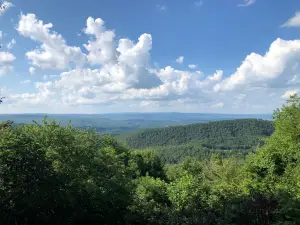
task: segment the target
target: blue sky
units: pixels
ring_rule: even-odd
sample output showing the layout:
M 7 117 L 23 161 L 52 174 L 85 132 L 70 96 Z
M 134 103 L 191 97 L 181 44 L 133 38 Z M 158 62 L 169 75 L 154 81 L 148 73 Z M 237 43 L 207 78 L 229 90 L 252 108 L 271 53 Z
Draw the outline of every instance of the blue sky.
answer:
M 49 113 L 83 113 L 163 111 L 233 113 L 269 113 L 285 102 L 289 95 L 300 91 L 300 16 L 300 2 L 296 0 L 206 0 L 201 1 L 177 0 L 136 0 L 132 1 L 102 0 L 64 0 L 41 1 L 37 0 L 12 0 L 1 2 L 0 17 L 0 92 L 6 99 L 0 108 L 0 113 L 44 112 Z

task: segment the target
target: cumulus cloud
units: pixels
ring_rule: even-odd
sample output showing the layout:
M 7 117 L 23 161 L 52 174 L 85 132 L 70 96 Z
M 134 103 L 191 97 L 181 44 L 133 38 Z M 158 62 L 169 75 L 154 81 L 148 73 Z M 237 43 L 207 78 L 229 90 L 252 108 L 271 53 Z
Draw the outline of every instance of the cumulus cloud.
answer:
M 180 56 L 176 59 L 176 63 L 181 64 L 182 64 L 184 60 L 184 56 Z
M 201 88 L 206 87 L 204 88 L 209 88 L 209 90 L 214 89 L 212 88 L 216 85 L 222 80 L 223 76 L 223 72 L 222 70 L 218 70 L 213 74 L 211 75 L 206 77 L 203 81 L 199 82 L 199 85 Z
M 236 72 L 221 82 L 215 85 L 214 90 L 217 91 L 228 91 L 240 88 L 241 87 L 256 87 L 260 88 L 269 87 L 285 87 L 299 84 L 300 80 L 300 72 L 298 64 L 300 57 L 300 40 L 293 40 L 287 41 L 277 38 L 271 45 L 268 52 L 263 56 L 256 53 L 252 53 L 246 57 L 241 66 L 237 68 Z
M 289 90 L 285 92 L 281 97 L 284 99 L 289 99 L 290 97 L 291 96 L 297 94 L 298 94 L 299 90 Z
M 95 20 L 91 17 L 90 16 L 87 20 L 86 27 L 84 30 L 87 35 L 92 35 L 90 36 L 95 37 L 95 40 L 91 41 L 89 41 L 87 45 L 86 43 L 84 46 L 89 52 L 87 56 L 89 62 L 94 65 L 97 64 L 104 65 L 111 62 L 113 63 L 116 62 L 116 57 L 115 45 L 114 41 L 115 35 L 114 31 L 110 30 L 106 30 L 104 21 L 100 18 L 99 18 Z
M 58 79 L 51 81 L 36 83 L 37 93 L 29 93 L 25 95 L 19 96 L 25 101 L 32 104 L 37 104 L 49 97 L 68 105 L 87 104 L 104 104 L 120 102 L 120 100 L 127 101 L 141 101 L 145 105 L 159 106 L 158 101 L 173 101 L 177 99 L 203 97 L 204 90 L 199 91 L 200 88 L 207 89 L 211 89 L 216 82 L 219 81 L 220 73 L 216 71 L 216 74 L 202 78 L 200 71 L 192 72 L 177 70 L 169 66 L 157 70 L 149 68 L 150 53 L 152 46 L 152 35 L 145 33 L 139 37 L 137 42 L 124 38 L 115 41 L 116 36 L 114 31 L 106 28 L 105 23 L 101 18 L 95 19 L 91 17 L 87 18 L 86 26 L 82 31 L 91 38 L 84 46 L 88 52 L 85 56 L 81 51 L 80 48 L 67 46 L 62 36 L 49 29 L 54 26 L 51 24 L 44 24 L 42 20 L 37 20 L 35 14 L 22 15 L 17 29 L 21 35 L 42 43 L 40 48 L 45 51 L 37 55 L 37 57 L 28 57 L 33 65 L 43 68 L 66 68 L 68 64 L 75 61 L 70 59 L 73 54 L 67 54 L 75 49 L 86 59 L 84 64 L 89 64 L 95 67 L 94 69 L 89 68 L 77 67 L 61 73 Z M 177 61 L 182 64 L 184 58 L 182 55 Z M 35 66 L 28 69 L 31 73 L 35 72 Z M 43 58 L 39 56 L 49 53 L 49 57 Z M 37 50 L 30 52 L 35 54 Z M 31 55 L 27 52 L 27 56 Z M 40 100 L 33 100 L 36 98 Z
M 0 65 L 0 76 L 3 76 L 9 74 L 13 69 L 13 67 L 9 65 L 1 65 L 1 62 Z
M 8 52 L 6 52 L 2 51 L 1 53 L 0 51 L 0 76 L 6 75 L 7 74 L 12 71 L 13 67 L 12 66 L 13 61 L 16 59 L 14 55 Z
M 244 0 L 244 3 L 239 4 L 236 6 L 241 7 L 247 7 L 252 5 L 257 1 L 255 0 Z
M 150 55 L 149 51 L 152 49 L 152 36 L 149 34 L 142 34 L 139 38 L 137 43 L 135 43 L 131 40 L 127 39 L 120 39 L 117 44 L 116 44 L 114 31 L 105 29 L 104 22 L 101 18 L 95 19 L 89 17 L 86 24 L 85 33 L 93 38 L 84 46 L 89 52 L 87 56 L 88 62 L 92 65 L 97 65 L 102 66 L 101 69 L 92 71 L 93 74 L 97 74 L 102 83 L 112 83 L 111 87 L 117 88 L 119 86 L 120 90 L 131 87 L 134 88 L 150 88 L 160 84 L 160 80 L 151 71 L 147 69 Z M 83 73 L 90 74 L 92 70 L 84 70 Z
M 149 88 L 160 84 L 160 80 L 147 69 L 150 55 L 149 52 L 152 47 L 152 36 L 149 34 L 142 34 L 139 38 L 137 44 L 128 39 L 120 39 L 118 43 L 116 44 L 114 31 L 105 29 L 104 22 L 101 18 L 95 19 L 89 17 L 87 20 L 86 28 L 84 29 L 86 34 L 91 36 L 93 39 L 88 41 L 88 44 L 84 45 L 84 46 L 89 52 L 87 56 L 88 62 L 92 65 L 97 65 L 102 66 L 101 71 L 93 71 L 97 73 L 101 73 L 102 79 L 108 82 L 114 82 L 113 86 L 143 88 Z
M 12 63 L 15 59 L 15 56 L 12 54 L 8 52 L 0 52 L 0 63 L 4 64 L 8 63 Z
M 84 32 L 91 38 L 85 46 L 88 52 L 86 56 L 86 63 L 95 66 L 100 66 L 96 69 L 84 68 L 75 68 L 65 72 L 61 73 L 59 79 L 46 84 L 47 88 L 42 88 L 39 90 L 53 93 L 57 99 L 61 99 L 66 104 L 80 103 L 87 104 L 93 104 L 102 103 L 116 99 L 120 93 L 130 89 L 137 90 L 141 89 L 146 90 L 159 86 L 162 83 L 158 76 L 148 68 L 150 54 L 149 53 L 152 47 L 152 38 L 150 34 L 142 34 L 136 43 L 128 39 L 121 39 L 117 42 L 115 39 L 114 31 L 108 30 L 104 27 L 104 22 L 101 18 L 95 19 L 88 17 Z M 35 21 L 35 15 L 26 15 L 30 18 L 21 18 L 20 21 L 29 20 L 39 31 L 31 31 L 21 24 L 18 29 L 24 36 L 28 36 L 35 40 L 41 40 L 50 39 L 59 36 L 54 32 L 48 38 L 49 32 L 48 27 L 52 27 L 52 25 L 44 25 L 43 21 Z M 56 55 L 60 52 L 60 48 L 51 48 L 52 55 Z M 49 57 L 48 60 L 44 60 L 42 64 L 51 65 L 49 61 L 52 61 L 53 57 Z M 36 70 L 32 68 L 30 70 L 32 73 Z M 40 82 L 39 87 L 45 85 Z M 58 40 L 63 40 L 60 35 Z M 33 61 L 34 66 L 39 66 Z M 63 48 L 69 48 L 67 45 Z M 38 34 L 42 34 L 42 38 Z M 54 66 L 58 65 L 58 61 Z
M 296 12 L 294 16 L 294 17 L 291 18 L 283 24 L 282 23 L 281 27 L 300 27 L 300 12 Z
M 46 24 L 41 20 L 38 20 L 34 14 L 29 14 L 25 15 L 21 15 L 20 20 L 17 27 L 19 34 L 29 38 L 40 43 L 42 45 L 37 49 L 33 50 L 26 53 L 27 58 L 31 61 L 31 63 L 37 67 L 43 68 L 60 69 L 64 69 L 69 68 L 73 65 L 78 66 L 82 66 L 85 61 L 85 56 L 79 47 L 69 46 L 66 43 L 65 39 L 59 34 L 50 30 L 54 26 L 50 23 Z
M 29 70 L 30 74 L 33 74 L 31 75 L 35 74 L 36 70 L 36 68 L 32 67 L 30 67 Z
M 221 70 L 217 70 L 219 71 L 215 71 L 217 72 L 211 76 L 207 77 L 208 80 L 213 81 L 220 81 L 222 79 L 223 75 L 223 71 Z
M 12 49 L 13 47 L 16 43 L 15 39 L 12 39 L 7 45 L 7 49 Z
M 7 1 L 5 1 L 1 4 L 0 2 L 0 16 L 2 16 L 9 8 L 13 7 L 13 4 Z
M 193 64 L 188 65 L 191 70 L 179 70 L 170 66 L 151 68 L 152 35 L 146 33 L 142 34 L 134 40 L 123 38 L 118 39 L 115 31 L 109 28 L 101 18 L 87 18 L 85 27 L 82 33 L 87 36 L 88 40 L 83 46 L 85 53 L 79 47 L 67 45 L 63 37 L 55 32 L 51 23 L 45 24 L 42 20 L 38 20 L 34 14 L 21 15 L 17 29 L 20 34 L 40 43 L 39 47 L 26 54 L 32 66 L 28 69 L 31 74 L 35 73 L 36 69 L 59 69 L 56 75 L 44 75 L 44 81 L 35 83 L 36 91 L 31 93 L 15 94 L 9 94 L 10 101 L 20 105 L 27 105 L 31 107 L 46 107 L 50 104 L 59 106 L 59 110 L 73 110 L 83 108 L 105 106 L 105 108 L 117 105 L 124 111 L 133 105 L 139 110 L 155 108 L 159 111 L 168 107 L 179 110 L 184 106 L 185 109 L 204 112 L 210 111 L 227 112 L 267 112 L 283 102 L 285 97 L 280 98 L 280 96 L 288 96 L 290 90 L 300 90 L 300 40 L 286 40 L 278 39 L 273 42 L 265 55 L 254 53 L 249 54 L 233 74 L 226 74 L 226 71 L 220 70 L 207 74 L 193 70 L 198 67 Z M 0 58 L 6 64 L 11 64 L 15 58 L 6 51 Z M 180 64 L 185 60 L 181 55 L 176 61 Z
M 163 83 L 159 86 L 154 88 L 148 89 L 130 89 L 125 91 L 118 96 L 118 99 L 125 100 L 139 100 L 166 101 L 172 101 L 185 98 L 202 99 L 206 101 L 211 101 L 210 97 L 205 94 L 209 92 L 217 81 L 217 80 L 211 78 L 217 75 L 208 76 L 204 79 L 201 79 L 200 75 L 197 73 L 188 72 L 188 71 L 177 70 L 169 66 L 164 68 L 157 71 L 157 74 Z

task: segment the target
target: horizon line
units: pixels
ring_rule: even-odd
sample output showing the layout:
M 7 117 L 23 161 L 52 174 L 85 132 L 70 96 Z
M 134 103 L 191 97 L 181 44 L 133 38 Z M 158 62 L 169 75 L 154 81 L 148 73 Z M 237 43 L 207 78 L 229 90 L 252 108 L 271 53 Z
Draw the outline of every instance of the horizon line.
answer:
M 115 112 L 97 113 L 50 113 L 40 112 L 38 113 L 0 113 L 0 115 L 41 115 L 39 114 L 48 115 L 96 115 L 115 114 L 208 114 L 227 115 L 271 115 L 274 113 L 214 113 L 196 112 Z

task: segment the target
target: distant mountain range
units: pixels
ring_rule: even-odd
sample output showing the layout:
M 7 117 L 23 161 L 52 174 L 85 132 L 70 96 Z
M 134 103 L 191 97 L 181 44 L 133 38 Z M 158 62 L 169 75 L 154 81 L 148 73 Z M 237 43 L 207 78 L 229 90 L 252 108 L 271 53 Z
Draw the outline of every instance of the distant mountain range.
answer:
M 50 119 L 54 119 L 64 125 L 68 124 L 70 120 L 73 127 L 84 128 L 93 128 L 100 132 L 117 133 L 130 132 L 146 128 L 156 128 L 177 125 L 183 125 L 195 123 L 200 123 L 214 121 L 238 119 L 252 118 L 268 120 L 272 120 L 272 114 L 219 114 L 197 113 L 111 113 L 107 114 L 49 114 L 46 116 Z M 15 124 L 29 124 L 35 121 L 40 123 L 46 114 L 40 113 L 38 114 L 0 114 L 0 121 L 12 120 Z

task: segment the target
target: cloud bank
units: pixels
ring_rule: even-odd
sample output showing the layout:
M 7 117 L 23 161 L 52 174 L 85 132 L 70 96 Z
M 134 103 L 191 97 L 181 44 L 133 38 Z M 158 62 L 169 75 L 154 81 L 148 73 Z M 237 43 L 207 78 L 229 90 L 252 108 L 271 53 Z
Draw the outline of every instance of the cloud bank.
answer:
M 297 93 L 300 88 L 300 40 L 289 40 L 277 39 L 272 42 L 266 54 L 262 55 L 253 52 L 248 55 L 231 75 L 220 69 L 210 74 L 204 74 L 199 70 L 195 71 L 198 66 L 194 64 L 188 64 L 186 69 L 177 69 L 169 65 L 159 68 L 153 68 L 151 63 L 152 34 L 144 33 L 134 40 L 123 38 L 117 39 L 116 31 L 107 27 L 103 19 L 88 17 L 82 33 L 89 39 L 81 46 L 70 46 L 61 34 L 57 33 L 52 23 L 46 23 L 33 14 L 26 14 L 20 16 L 16 29 L 21 36 L 30 40 L 39 46 L 26 52 L 26 56 L 29 65 L 28 75 L 36 75 L 39 71 L 43 72 L 44 81 L 35 83 L 28 79 L 24 80 L 23 84 L 34 85 L 35 91 L 24 93 L 16 93 L 3 87 L 0 94 L 7 96 L 7 102 L 2 106 L 5 112 L 10 112 L 14 106 L 23 107 L 31 112 L 39 111 L 56 112 L 100 112 L 117 109 L 124 111 L 166 111 L 172 109 L 172 111 L 229 112 L 249 113 L 260 112 L 269 112 L 283 102 L 292 93 Z M 8 74 L 13 68 L 13 63 L 17 58 L 9 51 L 1 51 L 0 56 L 0 75 Z M 184 56 L 176 58 L 176 63 L 184 65 Z M 50 76 L 44 74 L 50 69 L 57 72 Z M 253 1 L 248 1 L 244 4 L 253 4 Z

